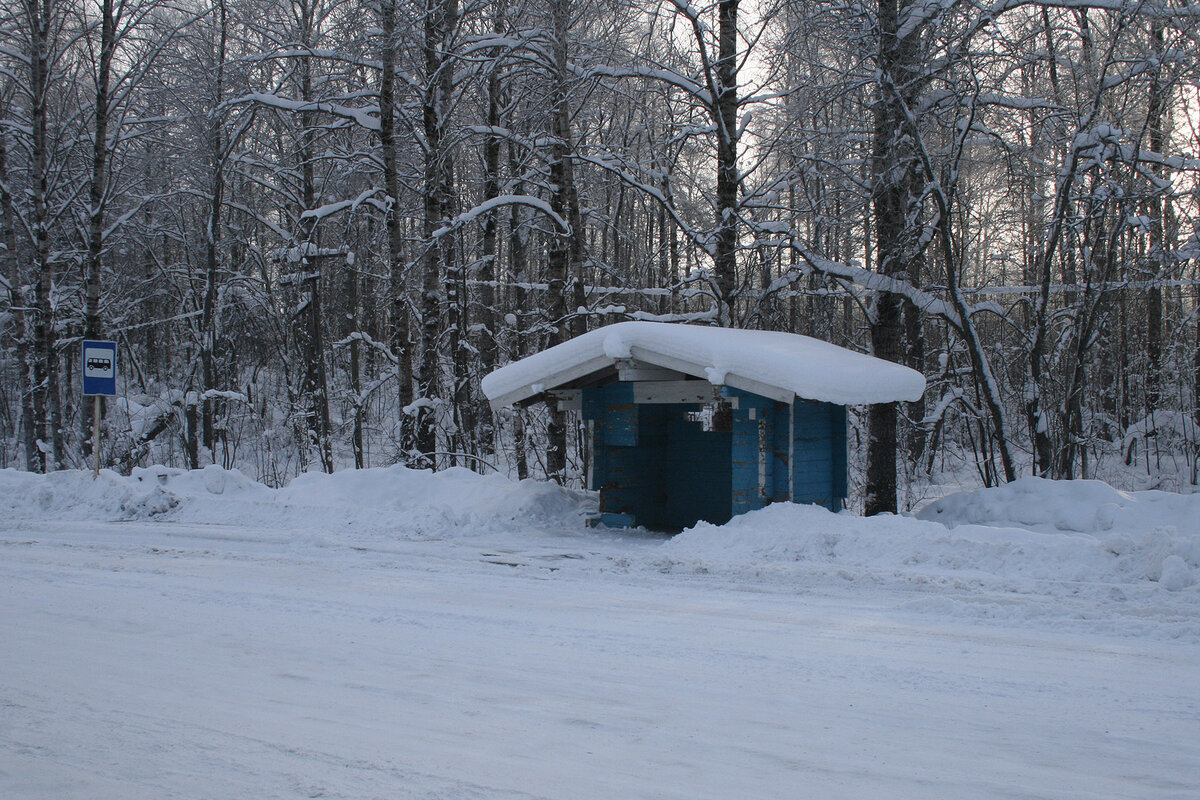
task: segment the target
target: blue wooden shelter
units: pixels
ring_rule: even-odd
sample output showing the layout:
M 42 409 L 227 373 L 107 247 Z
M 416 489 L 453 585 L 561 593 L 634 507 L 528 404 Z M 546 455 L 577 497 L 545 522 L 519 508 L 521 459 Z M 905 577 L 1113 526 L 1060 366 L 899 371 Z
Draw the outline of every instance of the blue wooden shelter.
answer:
M 847 405 L 918 399 L 925 388 L 923 376 L 904 367 L 795 334 L 629 321 L 599 329 L 497 370 L 484 380 L 483 389 L 494 407 L 545 400 L 582 414 L 590 440 L 589 485 L 600 493 L 600 520 L 606 525 L 682 529 L 702 520 L 720 524 L 734 516 L 779 501 L 812 503 L 839 510 L 847 497 Z

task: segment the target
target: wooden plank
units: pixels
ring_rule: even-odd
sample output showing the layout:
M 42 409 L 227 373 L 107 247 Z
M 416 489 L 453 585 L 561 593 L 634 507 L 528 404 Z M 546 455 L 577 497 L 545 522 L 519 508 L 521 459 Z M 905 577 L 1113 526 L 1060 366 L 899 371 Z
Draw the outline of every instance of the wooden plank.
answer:
M 674 370 L 701 378 L 708 379 L 707 367 L 698 363 L 656 352 L 640 346 L 631 346 L 630 352 L 637 360 Z M 727 373 L 723 384 L 780 402 L 791 403 L 795 397 L 794 392 L 732 373 Z
M 608 449 L 605 445 L 605 393 L 603 387 L 590 387 L 582 390 L 582 416 L 587 422 L 590 439 L 591 467 L 589 474 L 590 481 L 589 488 L 593 490 L 600 490 L 603 485 L 608 482 Z
M 630 528 L 635 527 L 638 523 L 632 514 L 623 512 L 604 512 L 599 515 L 599 522 L 606 527 L 615 528 Z
M 632 447 L 638 445 L 638 409 L 633 400 L 633 384 L 617 382 L 605 386 L 605 444 L 611 446 Z
M 642 381 L 633 383 L 634 402 L 640 404 L 682 404 L 709 403 L 714 399 L 715 387 L 706 381 L 694 380 L 665 380 L 663 381 Z
M 792 439 L 793 501 L 801 503 L 814 503 L 833 509 L 832 491 L 833 485 L 833 461 L 831 449 L 830 403 L 800 402 L 794 405 L 795 426 Z
M 686 377 L 684 373 L 674 370 L 642 362 L 635 359 L 620 359 L 615 362 L 618 370 L 618 381 L 671 381 L 682 380 Z
M 771 444 L 772 432 L 769 427 L 771 421 L 767 418 L 757 419 L 758 435 L 758 488 L 760 497 L 765 503 L 771 499 L 771 492 L 768 487 L 773 463 Z
M 791 480 L 790 440 L 791 430 L 791 406 L 777 402 L 769 412 L 772 416 L 772 460 L 773 458 L 771 496 L 773 501 L 783 501 L 790 500 L 791 494 L 790 486 Z
M 762 507 L 764 503 L 759 491 L 759 429 L 757 421 L 749 417 L 753 409 L 744 409 L 733 412 L 731 452 L 732 474 L 732 513 L 735 515 Z
M 556 403 L 559 410 L 568 411 L 582 411 L 582 390 L 578 389 L 554 389 L 546 392 L 546 397 L 548 401 L 552 401 Z
M 636 360 L 704 379 L 708 377 L 704 366 L 697 363 L 655 352 L 641 346 L 630 346 L 630 353 Z
M 833 424 L 832 437 L 833 481 L 832 491 L 837 505 L 839 509 L 848 496 L 848 446 L 847 437 L 848 427 L 847 410 L 845 406 L 831 405 L 831 415 Z
M 789 432 L 788 437 L 788 499 L 796 503 L 795 482 L 796 473 L 795 466 L 795 452 L 796 418 L 797 409 L 795 404 L 789 404 L 788 408 Z
M 538 382 L 529 384 L 489 401 L 492 409 L 499 409 L 540 395 L 546 391 L 594 373 L 612 365 L 613 359 L 607 356 L 600 356 L 570 366 L 559 372 L 548 376 Z
M 726 373 L 725 378 L 725 384 L 732 387 L 776 401 L 790 404 L 795 398 L 794 392 L 758 381 L 740 376 L 734 373 Z

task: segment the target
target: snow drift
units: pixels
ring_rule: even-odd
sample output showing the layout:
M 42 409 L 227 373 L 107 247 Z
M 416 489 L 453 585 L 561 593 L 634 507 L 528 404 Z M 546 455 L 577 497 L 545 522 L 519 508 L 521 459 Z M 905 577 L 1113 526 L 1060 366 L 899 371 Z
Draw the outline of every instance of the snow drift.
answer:
M 916 517 L 886 516 L 864 518 L 786 502 L 740 516 L 721 526 L 702 523 L 670 539 L 584 527 L 584 516 L 594 509 L 595 496 L 542 482 L 514 480 L 457 469 L 434 473 L 397 467 L 301 475 L 284 488 L 270 489 L 235 471 L 212 466 L 194 472 L 153 466 L 124 477 L 105 470 L 95 482 L 87 472 L 59 472 L 44 476 L 0 470 L 0 520 L 148 520 L 222 527 L 266 540 L 381 550 L 398 541 L 428 541 L 450 558 L 461 557 L 460 547 L 506 554 L 499 562 L 517 569 L 587 572 L 665 573 L 769 592 L 806 592 L 815 587 L 860 594 L 887 588 L 901 604 L 918 612 L 1025 625 L 1084 621 L 1088 630 L 1200 640 L 1200 495 L 1119 491 L 1095 481 L 1057 482 L 1035 479 L 950 496 L 925 507 Z
M 129 478 L 104 469 L 96 481 L 85 471 L 63 471 L 41 476 L 9 469 L 0 471 L 0 515 L 13 519 L 121 520 L 168 516 L 174 521 L 334 533 L 341 531 L 394 538 L 441 538 L 516 529 L 580 526 L 588 507 L 588 496 L 552 484 L 529 480 L 516 482 L 496 474 L 483 476 L 459 467 L 436 473 L 399 467 L 302 474 L 282 489 L 272 489 L 254 481 L 237 470 L 213 466 L 191 471 L 156 466 L 134 469 Z

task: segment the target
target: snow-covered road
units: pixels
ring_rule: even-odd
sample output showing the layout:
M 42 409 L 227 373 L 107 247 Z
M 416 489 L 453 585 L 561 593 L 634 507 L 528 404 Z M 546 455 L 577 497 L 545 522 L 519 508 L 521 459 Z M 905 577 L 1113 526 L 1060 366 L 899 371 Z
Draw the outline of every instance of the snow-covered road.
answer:
M 1196 798 L 1200 793 L 1200 645 L 1195 638 L 1095 632 L 1095 626 L 979 622 L 912 601 L 921 584 L 804 573 L 813 579 L 741 581 L 739 574 L 675 568 L 659 538 L 549 529 L 411 538 L 332 534 L 324 517 L 310 530 L 168 519 L 107 522 L 55 519 L 0 519 L 0 798 L 866 798 Z M 988 602 L 1021 604 L 1020 597 L 996 594 Z

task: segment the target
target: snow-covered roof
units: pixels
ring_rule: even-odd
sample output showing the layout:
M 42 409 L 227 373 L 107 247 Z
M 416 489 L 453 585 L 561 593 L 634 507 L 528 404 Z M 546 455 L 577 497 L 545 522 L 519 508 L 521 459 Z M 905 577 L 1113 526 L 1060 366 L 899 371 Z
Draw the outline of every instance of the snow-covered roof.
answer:
M 708 327 L 658 322 L 630 321 L 594 330 L 492 372 L 482 381 L 482 389 L 495 408 L 527 400 L 552 389 L 582 382 L 590 376 L 610 371 L 621 361 L 630 360 L 789 402 L 795 397 L 844 405 L 852 405 L 917 400 L 925 389 L 925 377 L 912 369 L 808 337 L 789 333 Z

